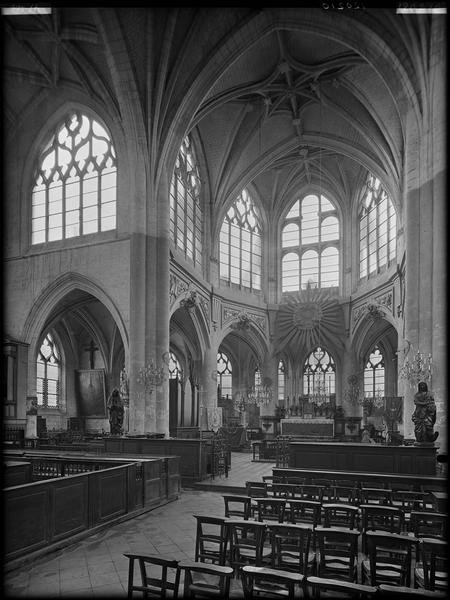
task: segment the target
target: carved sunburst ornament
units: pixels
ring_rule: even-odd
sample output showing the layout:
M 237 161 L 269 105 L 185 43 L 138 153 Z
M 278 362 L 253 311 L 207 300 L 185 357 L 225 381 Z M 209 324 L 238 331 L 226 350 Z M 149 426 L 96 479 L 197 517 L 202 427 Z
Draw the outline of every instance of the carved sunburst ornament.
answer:
M 344 325 L 344 317 L 342 308 L 336 298 L 330 296 L 323 290 L 314 290 L 308 289 L 294 294 L 289 294 L 279 309 L 276 322 L 277 338 L 277 351 L 288 348 L 294 353 L 302 349 L 310 350 L 319 345 L 344 346 L 343 338 L 345 334 Z

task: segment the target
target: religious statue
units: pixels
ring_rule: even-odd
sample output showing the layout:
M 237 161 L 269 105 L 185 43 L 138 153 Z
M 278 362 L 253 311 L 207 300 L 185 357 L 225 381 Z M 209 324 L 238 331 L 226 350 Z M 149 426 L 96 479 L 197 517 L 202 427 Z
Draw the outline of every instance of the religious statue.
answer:
M 414 397 L 415 410 L 412 416 L 412 420 L 414 424 L 414 429 L 416 441 L 420 443 L 433 443 L 437 438 L 440 432 L 434 432 L 434 427 L 436 420 L 436 407 L 433 396 L 428 392 L 428 388 L 426 382 L 420 382 L 418 385 L 418 391 Z
M 118 435 L 122 434 L 122 429 L 124 417 L 124 408 L 121 396 L 118 389 L 114 388 L 111 393 L 107 405 L 109 412 L 110 431 L 112 435 Z

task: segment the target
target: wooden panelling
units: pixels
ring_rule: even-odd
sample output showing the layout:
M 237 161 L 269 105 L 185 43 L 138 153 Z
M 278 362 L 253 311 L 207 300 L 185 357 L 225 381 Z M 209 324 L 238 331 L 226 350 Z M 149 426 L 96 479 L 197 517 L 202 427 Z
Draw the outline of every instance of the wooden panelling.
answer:
M 7 517 L 4 523 L 5 527 L 4 546 L 6 557 L 15 557 L 26 551 L 31 552 L 48 544 L 50 540 L 49 523 L 50 504 L 49 499 L 50 490 L 45 484 L 38 483 L 4 490 L 4 504 L 3 509 Z
M 102 522 L 121 515 L 127 513 L 127 492 L 126 487 L 127 481 L 125 468 L 120 467 L 114 468 L 116 469 L 94 473 L 98 478 L 98 488 L 99 492 L 97 497 L 99 501 L 99 521 Z
M 145 507 L 158 506 L 167 502 L 170 487 L 170 499 L 174 499 L 178 496 L 180 476 L 178 470 L 178 457 L 174 456 L 152 460 L 144 459 L 116 467 L 117 462 L 123 462 L 116 458 L 105 458 L 106 465 L 97 470 L 64 477 L 53 478 L 43 481 L 4 489 L 4 510 L 7 517 L 5 524 L 4 544 L 6 561 L 21 557 L 33 551 L 40 550 L 56 542 L 60 542 L 102 524 L 112 523 L 126 514 L 141 510 Z M 65 460 L 57 456 L 47 456 L 45 460 L 57 462 Z M 80 469 L 83 462 L 90 463 L 89 459 L 79 459 Z M 38 458 L 31 458 L 42 462 L 42 457 Z
M 109 438 L 105 438 L 105 452 L 141 454 L 147 456 L 180 456 L 179 467 L 183 484 L 189 484 L 206 478 L 208 473 L 207 467 L 208 461 L 208 457 L 211 453 L 211 445 L 206 440 L 186 439 L 158 439 L 136 438 L 121 438 L 117 439 Z
M 89 524 L 88 517 L 88 482 L 86 478 L 82 476 L 75 476 L 61 480 L 60 485 L 50 487 L 50 496 L 53 509 L 51 512 L 51 536 L 54 541 L 80 532 L 88 528 Z
M 178 498 L 181 492 L 181 479 L 179 471 L 179 464 L 180 460 L 178 456 L 172 456 L 165 459 L 167 462 L 167 499 L 172 500 Z
M 318 469 L 273 467 L 273 475 L 280 478 L 299 477 L 306 478 L 307 481 L 315 478 L 336 479 L 344 479 L 353 481 L 357 483 L 361 481 L 370 482 L 376 487 L 380 484 L 404 484 L 406 490 L 410 484 L 415 490 L 420 491 L 422 486 L 437 486 L 445 491 L 447 484 L 447 479 L 444 477 L 379 473 L 372 473 L 351 471 L 333 470 L 329 469 L 325 470 Z
M 291 442 L 289 448 L 290 452 L 289 467 L 312 469 L 327 469 L 349 471 L 399 473 L 407 474 L 428 475 L 436 475 L 436 448 L 432 447 L 410 446 L 388 446 L 376 444 L 311 442 Z
M 32 470 L 30 462 L 10 461 L 4 461 L 4 469 L 3 486 L 4 488 L 11 487 L 28 483 L 31 483 L 32 479 Z

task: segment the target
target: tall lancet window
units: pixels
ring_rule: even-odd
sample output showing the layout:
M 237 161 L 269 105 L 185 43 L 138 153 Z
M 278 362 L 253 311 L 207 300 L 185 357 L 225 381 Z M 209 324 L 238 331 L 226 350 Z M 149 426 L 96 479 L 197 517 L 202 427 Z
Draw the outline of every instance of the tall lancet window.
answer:
M 281 262 L 282 278 L 282 292 L 289 292 L 296 291 L 309 287 L 318 288 L 339 287 L 340 243 L 340 227 L 336 208 L 329 200 L 322 195 L 310 194 L 295 201 L 285 218 L 281 234 L 282 256 Z
M 74 110 L 56 129 L 40 156 L 34 179 L 32 194 L 31 240 L 33 245 L 116 229 L 117 175 L 117 162 L 115 150 L 109 134 L 103 126 L 94 119 Z
M 230 361 L 227 355 L 223 352 L 219 352 L 217 356 L 217 374 L 218 396 L 221 398 L 232 398 L 232 366 Z
M 176 246 L 195 266 L 200 267 L 202 263 L 203 216 L 200 196 L 201 188 L 199 172 L 193 144 L 188 134 L 182 142 L 175 166 L 170 188 L 170 227 L 171 237 Z
M 379 347 L 375 346 L 370 353 L 364 372 L 364 396 L 373 398 L 385 396 L 385 368 L 383 355 Z
M 359 250 L 360 256 L 359 265 L 360 278 L 366 278 L 376 274 L 384 267 L 389 266 L 396 257 L 396 213 L 391 200 L 378 179 L 371 174 L 367 180 L 363 192 L 359 213 Z
M 180 364 L 178 359 L 175 354 L 171 351 L 169 354 L 169 364 L 168 368 L 169 374 L 169 379 L 177 379 L 181 381 L 183 377 L 183 372 Z
M 48 332 L 42 343 L 38 353 L 37 362 L 37 396 L 38 406 L 45 408 L 58 408 L 60 404 L 61 384 L 61 357 L 57 346 L 51 334 Z
M 220 278 L 225 281 L 250 290 L 261 290 L 261 266 L 262 262 L 261 221 L 258 211 L 248 192 L 244 189 L 228 211 L 223 222 L 220 233 Z
M 285 376 L 286 372 L 284 360 L 280 360 L 278 364 L 278 400 L 281 406 L 284 404 L 285 396 Z

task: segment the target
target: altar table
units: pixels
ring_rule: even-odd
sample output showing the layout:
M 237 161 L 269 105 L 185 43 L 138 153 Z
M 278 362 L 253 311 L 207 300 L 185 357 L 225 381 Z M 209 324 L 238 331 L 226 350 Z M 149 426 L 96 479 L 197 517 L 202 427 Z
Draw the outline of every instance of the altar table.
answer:
M 292 417 L 287 419 L 281 419 L 280 423 L 281 429 L 281 434 L 284 435 L 307 437 L 326 437 L 333 438 L 334 434 L 334 419 L 326 418 L 308 418 Z

